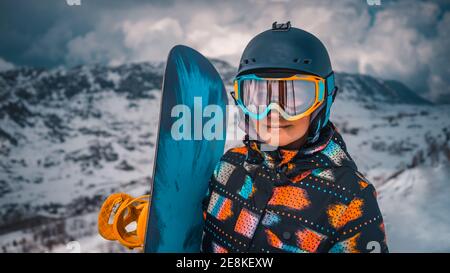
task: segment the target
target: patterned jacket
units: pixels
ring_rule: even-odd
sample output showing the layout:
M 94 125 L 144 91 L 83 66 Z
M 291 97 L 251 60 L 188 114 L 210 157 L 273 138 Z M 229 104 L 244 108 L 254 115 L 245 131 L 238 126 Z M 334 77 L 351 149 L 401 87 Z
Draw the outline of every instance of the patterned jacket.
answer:
M 355 164 L 347 152 L 344 141 L 331 122 L 323 131 L 318 142 L 295 151 L 280 149 L 268 152 L 262 150 L 257 142 L 247 141 L 243 147 L 234 148 L 226 152 L 217 165 L 211 178 L 207 195 L 203 202 L 205 222 L 202 243 L 202 252 L 288 252 L 299 253 L 322 252 L 388 252 L 383 221 L 377 202 L 375 188 L 358 172 Z

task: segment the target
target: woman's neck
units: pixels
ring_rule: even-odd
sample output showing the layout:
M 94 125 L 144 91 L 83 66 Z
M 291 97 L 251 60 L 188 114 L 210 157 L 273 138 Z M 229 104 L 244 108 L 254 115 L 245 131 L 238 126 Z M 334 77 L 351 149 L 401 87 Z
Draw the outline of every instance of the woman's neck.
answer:
M 308 133 L 305 134 L 305 135 L 293 142 L 279 148 L 290 150 L 298 150 L 305 144 L 307 139 Z

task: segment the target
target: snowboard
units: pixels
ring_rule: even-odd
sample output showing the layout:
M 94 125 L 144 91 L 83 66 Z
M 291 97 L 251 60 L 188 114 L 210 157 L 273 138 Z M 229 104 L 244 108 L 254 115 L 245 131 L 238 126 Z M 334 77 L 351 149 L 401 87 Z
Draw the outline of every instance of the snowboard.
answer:
M 210 178 L 216 165 L 224 151 L 226 132 L 226 109 L 227 99 L 224 84 L 219 74 L 210 62 L 196 50 L 183 45 L 177 45 L 171 49 L 167 59 L 163 81 L 159 126 L 155 154 L 150 206 L 146 231 L 144 251 L 148 253 L 186 253 L 199 252 L 204 222 L 202 212 L 202 201 L 207 191 Z

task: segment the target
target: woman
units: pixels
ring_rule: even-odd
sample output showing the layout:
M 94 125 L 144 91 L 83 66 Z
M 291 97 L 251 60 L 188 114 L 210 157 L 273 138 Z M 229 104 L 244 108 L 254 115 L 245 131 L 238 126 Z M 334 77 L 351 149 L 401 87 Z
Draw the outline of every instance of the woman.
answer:
M 375 189 L 358 171 L 346 148 L 344 141 L 328 118 L 337 89 L 334 85 L 334 76 L 327 50 L 318 38 L 303 30 L 275 22 L 272 28 L 254 37 L 244 50 L 234 84 L 233 98 L 241 110 L 241 115 L 246 135 L 243 146 L 231 149 L 224 154 L 217 166 L 211 179 L 207 195 L 203 203 L 205 223 L 202 244 L 202 252 L 292 252 L 296 253 L 313 252 L 388 252 L 382 216 L 377 203 Z

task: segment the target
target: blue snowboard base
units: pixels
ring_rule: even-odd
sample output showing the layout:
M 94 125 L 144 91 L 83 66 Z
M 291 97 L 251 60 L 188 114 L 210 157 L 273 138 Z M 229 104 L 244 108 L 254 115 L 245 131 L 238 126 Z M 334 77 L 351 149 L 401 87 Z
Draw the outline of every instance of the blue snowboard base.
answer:
M 202 207 L 201 203 L 206 193 L 215 164 L 219 161 L 224 149 L 226 129 L 225 110 L 227 99 L 225 90 L 221 77 L 210 62 L 198 52 L 191 48 L 181 45 L 177 45 L 169 52 L 164 75 L 160 119 L 153 174 L 153 183 L 151 191 L 151 198 L 144 252 L 174 252 L 178 253 L 199 252 L 203 225 Z M 218 139 L 206 140 L 204 134 L 198 139 L 198 133 L 205 132 L 198 125 L 200 119 L 203 125 L 210 123 L 212 118 L 216 118 L 216 123 L 221 131 Z M 203 109 L 209 105 L 217 105 L 224 115 L 194 117 L 194 113 L 198 113 L 199 106 Z M 175 105 L 185 105 L 181 109 L 190 110 L 181 115 L 173 117 L 173 110 Z M 180 134 L 173 130 L 183 121 L 184 133 Z M 180 136 L 190 136 L 190 139 L 186 138 L 179 140 Z

